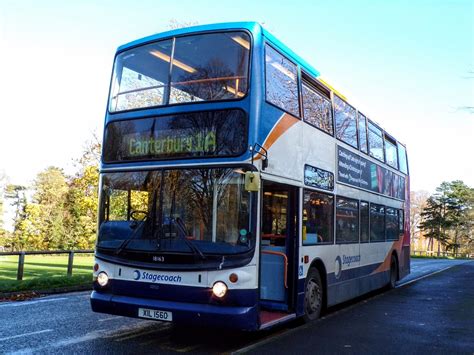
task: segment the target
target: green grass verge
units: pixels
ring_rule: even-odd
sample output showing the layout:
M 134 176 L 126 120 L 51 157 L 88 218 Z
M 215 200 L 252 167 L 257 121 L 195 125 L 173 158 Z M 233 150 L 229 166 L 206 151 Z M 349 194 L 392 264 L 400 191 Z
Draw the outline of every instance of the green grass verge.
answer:
M 87 285 L 92 283 L 92 279 L 93 255 L 74 255 L 73 276 L 67 278 L 67 271 L 68 255 L 25 255 L 24 276 L 22 281 L 16 281 L 18 262 L 18 256 L 0 256 L 0 292 L 35 291 L 42 291 L 62 287 Z

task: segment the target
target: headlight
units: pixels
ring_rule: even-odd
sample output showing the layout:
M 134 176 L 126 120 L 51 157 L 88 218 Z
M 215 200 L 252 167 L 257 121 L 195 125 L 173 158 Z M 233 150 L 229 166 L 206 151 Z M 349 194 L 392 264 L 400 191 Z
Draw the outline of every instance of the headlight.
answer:
M 106 286 L 109 280 L 109 279 L 108 275 L 104 272 L 100 272 L 97 276 L 97 280 L 98 284 L 102 287 Z
M 224 297 L 227 291 L 227 287 L 226 284 L 220 281 L 217 281 L 213 286 L 212 290 L 214 295 L 219 298 L 220 298 Z

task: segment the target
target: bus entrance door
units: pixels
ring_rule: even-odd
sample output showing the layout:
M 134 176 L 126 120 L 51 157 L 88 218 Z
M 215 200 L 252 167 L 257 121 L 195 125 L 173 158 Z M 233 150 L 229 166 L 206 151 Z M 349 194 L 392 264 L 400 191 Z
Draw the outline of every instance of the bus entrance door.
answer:
M 263 189 L 261 223 L 260 270 L 260 289 L 261 323 L 266 321 L 261 317 L 271 314 L 273 319 L 277 314 L 285 317 L 294 312 L 294 288 L 296 276 L 295 269 L 295 264 L 297 248 L 297 222 L 298 188 L 273 182 L 263 181 Z

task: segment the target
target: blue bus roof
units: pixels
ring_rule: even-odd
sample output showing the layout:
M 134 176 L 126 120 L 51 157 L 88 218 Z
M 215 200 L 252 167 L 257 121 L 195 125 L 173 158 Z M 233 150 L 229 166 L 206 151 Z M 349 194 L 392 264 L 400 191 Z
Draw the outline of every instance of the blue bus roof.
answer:
M 166 38 L 183 35 L 185 34 L 198 32 L 224 30 L 229 29 L 246 29 L 253 33 L 261 33 L 274 45 L 287 56 L 301 66 L 307 72 L 315 77 L 319 77 L 320 73 L 313 67 L 279 40 L 265 29 L 257 22 L 231 22 L 229 23 L 224 23 L 201 25 L 177 29 L 172 30 L 149 36 L 128 43 L 118 47 L 117 51 L 121 51 L 136 46 Z

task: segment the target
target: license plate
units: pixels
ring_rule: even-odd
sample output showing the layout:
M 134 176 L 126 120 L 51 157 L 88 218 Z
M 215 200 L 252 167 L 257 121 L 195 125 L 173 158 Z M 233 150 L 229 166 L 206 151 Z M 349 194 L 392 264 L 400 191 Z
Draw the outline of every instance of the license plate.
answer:
M 143 308 L 139 308 L 138 312 L 138 316 L 142 318 L 152 319 L 162 321 L 172 321 L 172 312 L 150 309 Z

